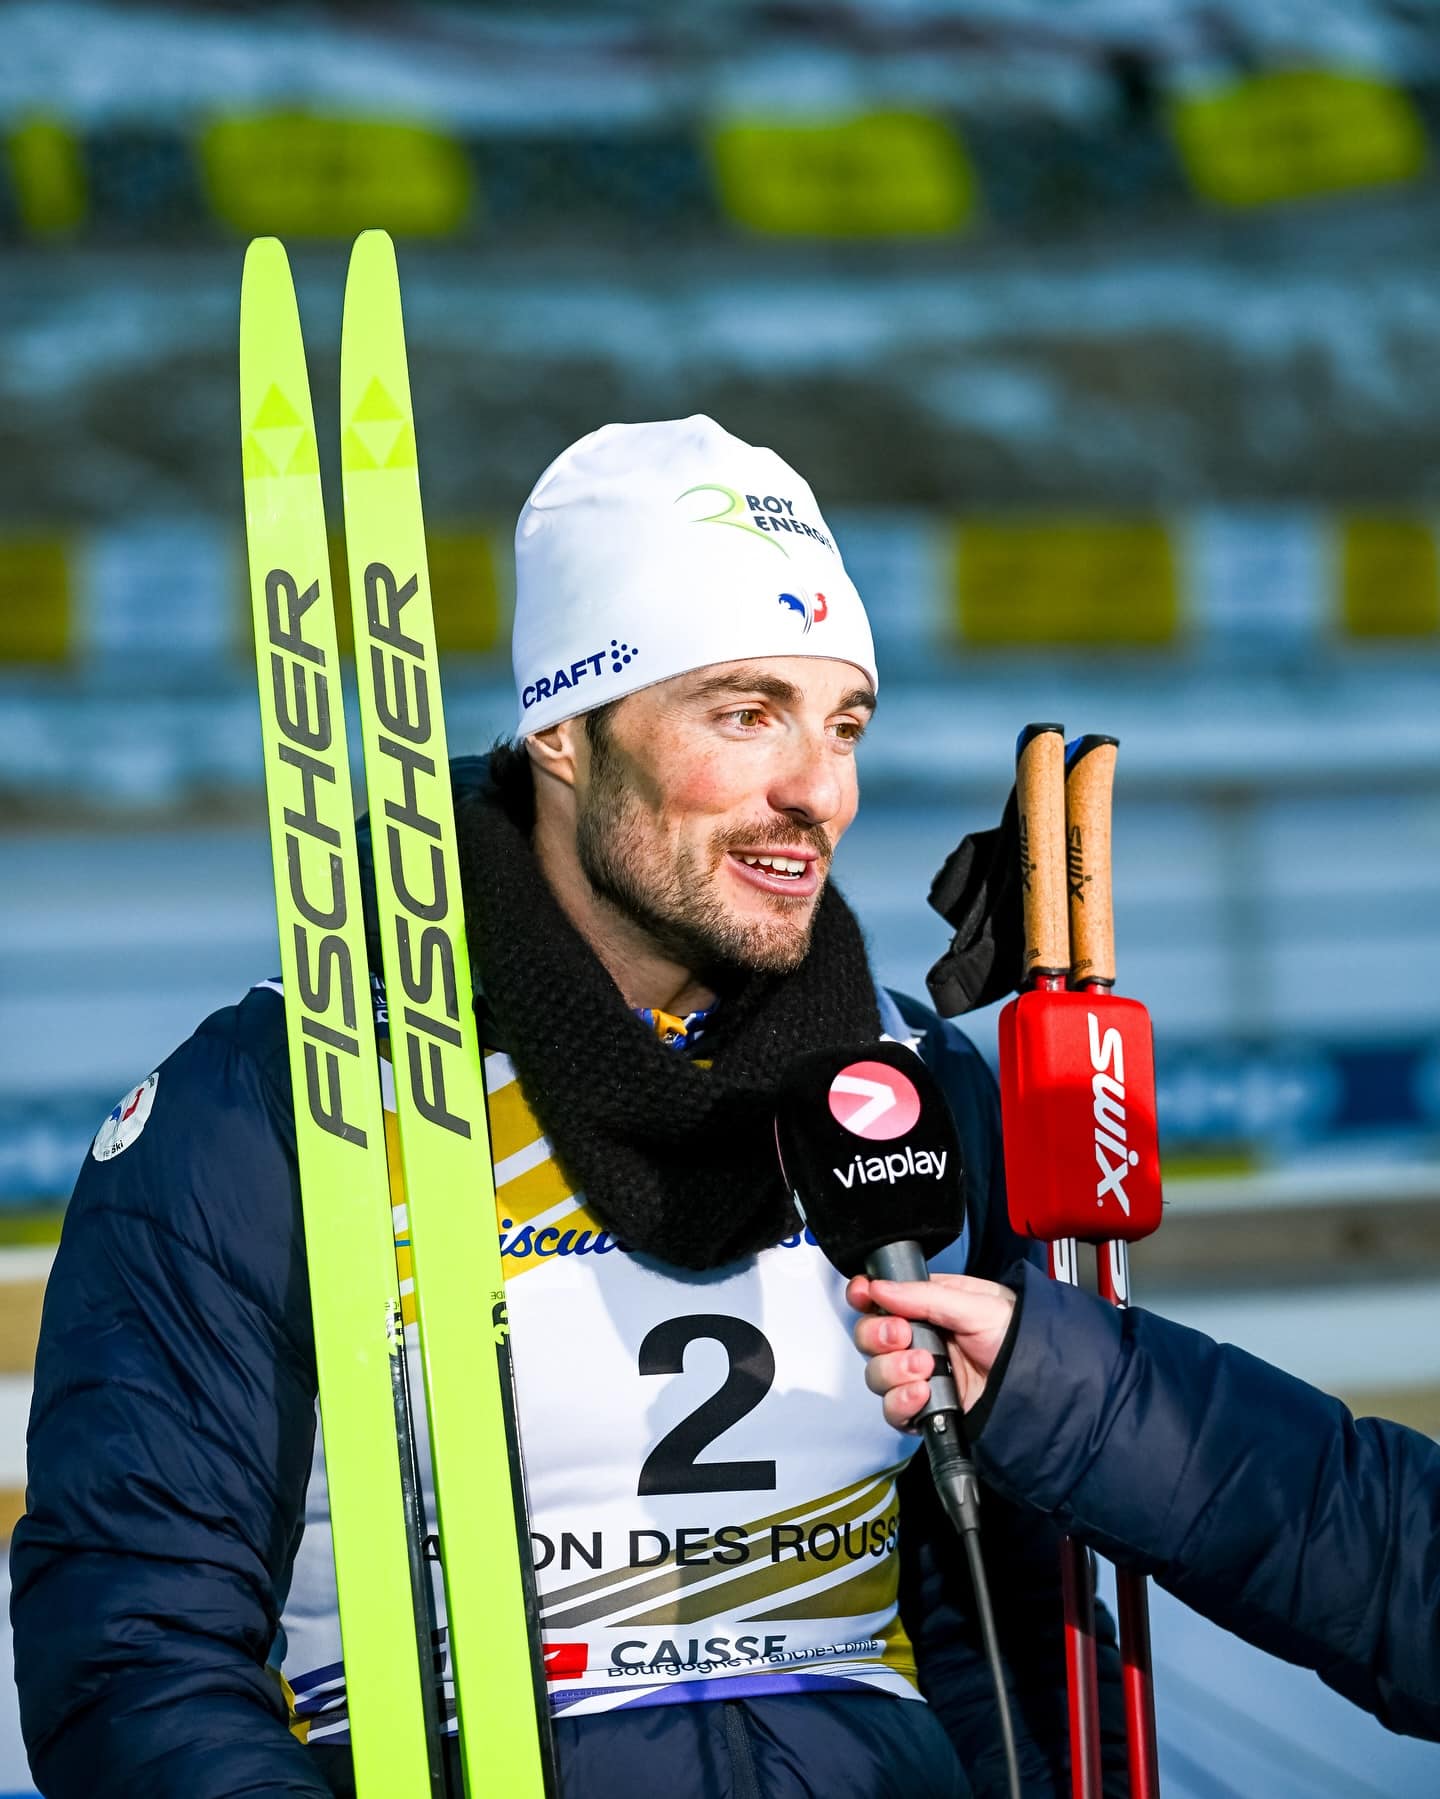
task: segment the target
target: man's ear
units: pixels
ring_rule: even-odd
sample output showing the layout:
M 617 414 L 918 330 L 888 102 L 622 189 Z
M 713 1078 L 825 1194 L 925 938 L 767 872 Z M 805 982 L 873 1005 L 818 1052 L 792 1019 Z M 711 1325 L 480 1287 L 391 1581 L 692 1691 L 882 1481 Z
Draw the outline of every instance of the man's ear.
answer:
M 581 716 L 560 722 L 525 738 L 525 746 L 535 774 L 553 779 L 573 789 L 588 764 L 588 745 Z

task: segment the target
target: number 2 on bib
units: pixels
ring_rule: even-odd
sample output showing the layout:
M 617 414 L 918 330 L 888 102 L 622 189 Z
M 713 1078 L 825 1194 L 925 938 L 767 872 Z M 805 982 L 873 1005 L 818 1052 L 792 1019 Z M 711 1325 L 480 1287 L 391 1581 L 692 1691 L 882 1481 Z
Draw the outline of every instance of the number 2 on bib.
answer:
M 699 1314 L 667 1320 L 651 1329 L 640 1345 L 638 1363 L 641 1376 L 683 1373 L 685 1352 L 690 1343 L 707 1339 L 719 1342 L 730 1360 L 723 1385 L 661 1438 L 642 1464 L 637 1490 L 638 1495 L 683 1494 L 775 1489 L 777 1482 L 774 1460 L 697 1462 L 699 1453 L 758 1406 L 775 1382 L 775 1353 L 763 1333 L 748 1321 L 728 1315 Z

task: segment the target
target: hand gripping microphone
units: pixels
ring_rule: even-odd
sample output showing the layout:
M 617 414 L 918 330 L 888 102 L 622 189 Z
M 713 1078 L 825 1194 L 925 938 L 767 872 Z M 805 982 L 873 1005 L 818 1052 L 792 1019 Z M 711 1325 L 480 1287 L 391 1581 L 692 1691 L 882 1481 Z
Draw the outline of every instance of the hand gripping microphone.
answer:
M 843 1274 L 903 1280 L 928 1280 L 927 1261 L 959 1236 L 965 1217 L 964 1176 L 956 1127 L 943 1093 L 923 1061 L 907 1047 L 890 1041 L 808 1054 L 791 1064 L 777 1095 L 776 1139 L 784 1178 L 808 1227 L 827 1258 Z M 979 1540 L 979 1492 L 946 1347 L 939 1334 L 924 1322 L 911 1321 L 912 1343 L 935 1357 L 929 1399 L 919 1417 L 937 1492 L 964 1545 L 995 1696 L 1011 1799 L 1021 1799 L 1016 1745 Z
M 777 1100 L 776 1137 L 783 1175 L 802 1217 L 829 1261 L 847 1277 L 859 1274 L 900 1281 L 928 1280 L 927 1261 L 958 1237 L 964 1222 L 963 1168 L 955 1123 L 942 1091 L 920 1058 L 906 1046 L 880 1041 L 855 1048 L 812 1052 L 793 1062 L 782 1082 Z M 928 1452 L 936 1487 L 952 1523 L 964 1533 L 978 1531 L 978 1486 L 945 1344 L 931 1325 L 912 1321 L 912 1342 L 934 1356 L 929 1401 L 917 1418 Z

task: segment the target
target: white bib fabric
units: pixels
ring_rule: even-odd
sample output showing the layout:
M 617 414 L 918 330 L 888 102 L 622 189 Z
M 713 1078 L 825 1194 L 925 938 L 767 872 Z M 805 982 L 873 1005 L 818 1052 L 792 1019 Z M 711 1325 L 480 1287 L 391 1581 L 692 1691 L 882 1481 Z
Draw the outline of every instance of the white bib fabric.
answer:
M 670 1701 L 853 1686 L 917 1700 L 913 1654 L 897 1616 L 897 1476 L 916 1446 L 887 1427 L 852 1344 L 843 1283 L 807 1234 L 712 1274 L 687 1274 L 625 1250 L 597 1224 L 554 1162 L 505 1056 L 489 1053 L 485 1065 L 506 1293 L 480 1296 L 509 1327 L 551 1707 L 568 1715 Z M 348 1736 L 322 1439 L 318 1433 L 303 1534 L 273 1660 L 290 1690 L 297 1734 L 331 1742 Z M 389 1068 L 384 1067 L 387 1122 L 412 1400 L 424 1408 Z M 432 1477 L 421 1431 L 421 1474 L 428 1518 L 435 1518 Z M 444 1593 L 435 1567 L 436 1616 L 444 1629 Z M 446 1680 L 446 1721 L 454 1721 L 453 1691 Z

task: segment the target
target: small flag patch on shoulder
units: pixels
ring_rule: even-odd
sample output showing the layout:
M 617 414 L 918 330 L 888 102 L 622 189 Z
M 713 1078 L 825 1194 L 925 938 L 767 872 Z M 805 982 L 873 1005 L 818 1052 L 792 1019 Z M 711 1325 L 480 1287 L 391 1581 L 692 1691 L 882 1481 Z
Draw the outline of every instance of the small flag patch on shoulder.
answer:
M 130 1146 L 141 1134 L 149 1117 L 158 1083 L 158 1071 L 150 1074 L 147 1079 L 124 1096 L 106 1117 L 95 1137 L 91 1152 L 94 1159 L 100 1162 L 108 1161 Z

